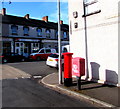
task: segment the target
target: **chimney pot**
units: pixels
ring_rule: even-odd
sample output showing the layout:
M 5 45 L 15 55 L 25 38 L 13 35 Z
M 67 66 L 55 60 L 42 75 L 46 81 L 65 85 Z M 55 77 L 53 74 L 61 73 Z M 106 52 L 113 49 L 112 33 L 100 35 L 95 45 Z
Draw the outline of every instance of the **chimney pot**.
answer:
M 60 20 L 60 24 L 63 24 L 63 20 Z
M 3 8 L 2 11 L 2 15 L 6 15 L 6 8 Z
M 24 18 L 29 19 L 29 14 L 26 14 L 24 17 Z
M 46 22 L 48 22 L 48 16 L 44 16 L 43 18 L 42 16 L 42 20 Z

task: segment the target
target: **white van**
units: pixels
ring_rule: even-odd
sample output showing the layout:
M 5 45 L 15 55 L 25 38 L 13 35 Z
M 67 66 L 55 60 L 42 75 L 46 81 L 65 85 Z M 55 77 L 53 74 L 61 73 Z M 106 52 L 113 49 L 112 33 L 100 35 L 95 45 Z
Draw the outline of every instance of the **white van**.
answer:
M 66 45 L 62 46 L 62 53 L 69 52 L 70 52 L 70 45 Z

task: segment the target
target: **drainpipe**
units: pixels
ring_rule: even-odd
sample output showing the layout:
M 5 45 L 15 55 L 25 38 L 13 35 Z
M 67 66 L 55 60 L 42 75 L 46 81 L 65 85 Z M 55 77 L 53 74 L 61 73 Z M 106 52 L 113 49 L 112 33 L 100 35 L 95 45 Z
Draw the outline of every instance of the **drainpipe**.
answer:
M 87 35 L 87 25 L 86 14 L 86 10 L 84 1 L 83 2 L 84 17 L 84 23 L 85 37 L 85 53 L 86 61 L 85 59 L 86 63 L 85 61 L 86 67 L 86 78 L 84 79 L 88 79 L 89 78 L 89 74 L 88 63 L 88 48 Z

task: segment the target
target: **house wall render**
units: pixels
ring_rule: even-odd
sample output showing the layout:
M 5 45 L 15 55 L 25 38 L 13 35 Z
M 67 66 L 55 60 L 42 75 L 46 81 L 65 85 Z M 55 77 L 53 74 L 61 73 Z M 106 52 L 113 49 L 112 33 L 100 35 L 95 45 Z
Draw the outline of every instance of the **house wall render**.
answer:
M 116 85 L 120 85 L 119 75 L 118 72 L 118 24 L 120 24 L 120 20 L 117 19 L 120 17 L 120 13 L 118 11 L 118 0 L 113 0 L 115 1 L 109 0 L 104 0 L 106 1 L 101 0 L 95 1 L 97 0 L 87 0 L 89 4 L 83 5 L 85 2 L 83 4 L 83 0 L 74 0 L 76 1 L 69 0 L 69 25 L 70 35 L 69 33 L 70 39 L 70 50 L 73 54 L 74 53 L 73 57 L 82 57 L 86 59 L 86 75 L 82 78 L 97 81 L 103 83 L 111 84 Z M 90 3 L 93 7 L 95 3 L 97 3 L 97 7 L 98 8 L 94 7 L 85 8 L 84 6 L 89 6 Z M 94 13 L 89 14 L 85 14 L 85 9 L 87 9 L 87 13 L 92 12 Z

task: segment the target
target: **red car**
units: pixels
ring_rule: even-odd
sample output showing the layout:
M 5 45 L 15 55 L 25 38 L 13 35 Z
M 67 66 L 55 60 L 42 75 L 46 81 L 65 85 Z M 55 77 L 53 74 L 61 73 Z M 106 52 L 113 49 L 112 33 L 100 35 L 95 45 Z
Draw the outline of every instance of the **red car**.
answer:
M 43 60 L 41 59 L 47 60 L 48 56 L 53 53 L 56 53 L 56 50 L 55 49 L 47 48 L 43 48 L 41 49 L 36 53 L 34 53 L 30 54 L 29 58 L 33 60 L 37 60 L 38 61 Z

